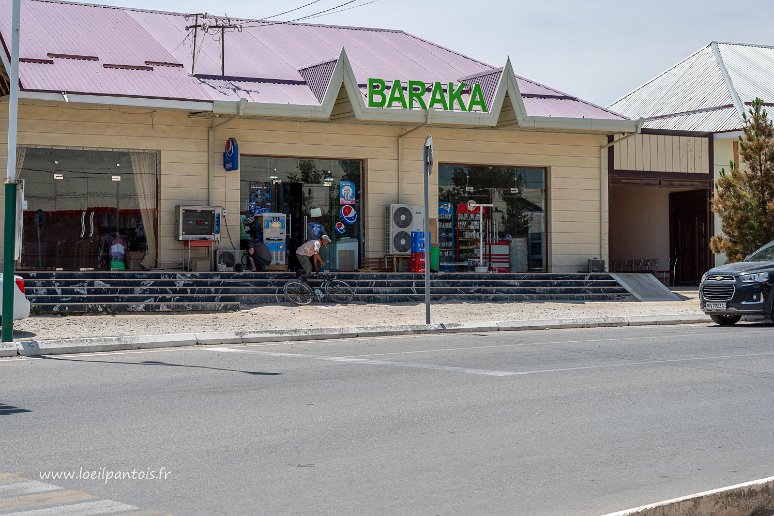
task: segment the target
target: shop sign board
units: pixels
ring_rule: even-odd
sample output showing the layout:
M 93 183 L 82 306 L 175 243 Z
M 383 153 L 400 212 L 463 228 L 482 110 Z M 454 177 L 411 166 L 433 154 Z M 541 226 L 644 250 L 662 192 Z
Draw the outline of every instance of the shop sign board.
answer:
M 424 110 L 440 109 L 446 111 L 453 111 L 458 107 L 460 111 L 469 112 L 477 108 L 484 113 L 488 112 L 481 86 L 477 84 L 468 85 L 464 83 L 459 84 L 438 82 L 427 84 L 421 81 L 409 80 L 404 91 L 403 83 L 399 80 L 394 80 L 388 93 L 387 88 L 387 81 L 377 78 L 368 78 L 368 107 L 375 108 L 399 108 L 411 110 L 417 108 Z M 428 103 L 423 97 L 429 89 L 431 92 Z M 467 102 L 463 95 L 469 91 Z
M 227 171 L 237 170 L 239 167 L 239 155 L 238 144 L 235 138 L 231 137 L 226 141 L 225 148 L 223 155 L 224 165 L 224 169 Z

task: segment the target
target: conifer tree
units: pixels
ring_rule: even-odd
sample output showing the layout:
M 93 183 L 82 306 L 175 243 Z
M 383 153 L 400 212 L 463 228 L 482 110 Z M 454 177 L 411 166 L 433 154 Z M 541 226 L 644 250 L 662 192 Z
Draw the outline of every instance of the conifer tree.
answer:
M 740 167 L 730 162 L 730 174 L 721 169 L 720 176 L 715 183 L 715 197 L 713 201 L 713 210 L 721 218 L 723 234 L 712 236 L 711 248 L 714 253 L 725 253 L 729 261 L 739 261 L 764 244 L 774 239 L 774 125 L 768 116 L 761 99 L 756 98 L 744 119 L 743 135 L 739 139 Z

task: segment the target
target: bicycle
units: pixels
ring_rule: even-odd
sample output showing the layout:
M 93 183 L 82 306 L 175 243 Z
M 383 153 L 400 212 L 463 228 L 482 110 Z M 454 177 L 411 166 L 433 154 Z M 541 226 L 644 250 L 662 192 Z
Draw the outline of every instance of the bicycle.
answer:
M 322 278 L 322 282 L 318 287 L 313 287 L 303 278 L 294 279 L 287 282 L 284 286 L 283 291 L 288 300 L 298 305 L 306 305 L 312 302 L 316 298 L 319 302 L 328 299 L 335 303 L 340 303 L 345 304 L 351 302 L 354 296 L 354 292 L 351 286 L 344 281 L 332 278 L 327 272 L 320 272 L 315 276 Z

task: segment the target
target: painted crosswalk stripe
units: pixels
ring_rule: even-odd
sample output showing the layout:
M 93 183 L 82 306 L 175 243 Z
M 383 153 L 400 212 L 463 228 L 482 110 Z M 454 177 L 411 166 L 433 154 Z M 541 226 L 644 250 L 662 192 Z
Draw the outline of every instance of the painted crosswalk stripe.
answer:
M 121 513 L 122 516 L 172 516 L 168 513 L 163 513 L 156 511 L 144 510 L 128 504 L 110 500 L 101 500 L 85 492 L 65 489 L 61 487 L 29 479 L 16 474 L 0 472 L 0 514 L 7 516 L 47 516 L 60 515 L 83 516 Z
M 0 485 L 0 498 L 5 498 L 51 491 L 61 489 L 60 487 L 55 486 L 32 480 L 23 481 Z
M 93 500 L 94 496 L 79 491 L 63 490 L 57 490 L 44 493 L 6 498 L 0 498 L 0 510 L 15 509 L 23 509 L 36 506 L 43 506 L 47 505 L 80 502 L 87 500 Z
M 130 505 L 110 500 L 99 500 L 97 501 L 80 503 L 26 511 L 9 513 L 5 516 L 45 516 L 60 515 L 65 516 L 69 515 L 74 516 L 85 516 L 105 514 L 110 514 L 139 509 Z

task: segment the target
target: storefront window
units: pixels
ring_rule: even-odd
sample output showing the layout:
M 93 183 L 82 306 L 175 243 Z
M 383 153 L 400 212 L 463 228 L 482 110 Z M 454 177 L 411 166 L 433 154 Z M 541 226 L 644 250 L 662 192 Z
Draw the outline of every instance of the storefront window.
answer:
M 241 215 L 247 221 L 258 220 L 259 224 L 247 224 L 242 234 L 243 248 L 250 238 L 263 239 L 272 250 L 279 249 L 281 244 L 276 234 L 262 235 L 260 214 L 265 212 L 283 214 L 286 218 L 286 233 L 284 237 L 284 245 L 286 260 L 284 265 L 295 268 L 295 250 L 305 241 L 328 233 L 333 243 L 321 252 L 327 268 L 339 270 L 355 270 L 359 268 L 363 246 L 362 189 L 362 177 L 363 163 L 357 160 L 332 160 L 242 156 L 240 165 Z
M 156 262 L 157 190 L 157 153 L 138 152 L 96 151 L 69 149 L 19 148 L 19 161 L 22 166 L 18 177 L 23 180 L 27 206 L 23 213 L 23 228 L 21 268 L 37 270 L 138 270 L 154 268 Z
M 546 271 L 545 168 L 535 168 L 446 164 L 439 164 L 439 227 L 440 265 L 441 271 L 468 271 L 480 266 L 495 272 Z M 469 201 L 492 207 L 468 209 Z

